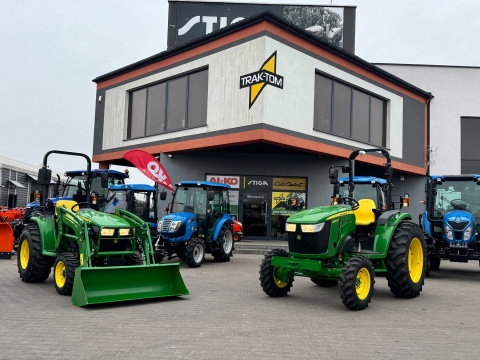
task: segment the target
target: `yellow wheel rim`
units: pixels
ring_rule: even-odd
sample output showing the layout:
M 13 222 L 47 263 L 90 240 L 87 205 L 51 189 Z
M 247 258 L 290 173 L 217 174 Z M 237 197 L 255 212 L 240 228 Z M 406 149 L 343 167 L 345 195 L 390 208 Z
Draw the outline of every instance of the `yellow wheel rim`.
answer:
M 277 287 L 282 288 L 284 288 L 287 284 L 287 283 L 280 280 L 275 275 L 278 268 L 279 267 L 274 267 L 273 274 L 274 281 Z
M 423 269 L 423 250 L 421 242 L 418 238 L 414 238 L 410 245 L 408 259 L 408 263 L 409 271 L 411 279 L 416 284 L 420 279 L 422 275 Z
M 60 288 L 61 288 L 65 285 L 66 279 L 66 269 L 65 264 L 61 261 L 59 261 L 56 266 L 55 269 L 55 279 L 56 285 Z
M 28 265 L 29 261 L 29 245 L 27 240 L 26 239 L 22 242 L 20 252 L 20 264 L 22 268 L 22 269 L 26 269 Z
M 370 273 L 367 268 L 361 268 L 359 272 L 357 273 L 356 286 L 356 292 L 359 299 L 362 300 L 366 299 L 370 291 L 371 284 L 371 280 Z

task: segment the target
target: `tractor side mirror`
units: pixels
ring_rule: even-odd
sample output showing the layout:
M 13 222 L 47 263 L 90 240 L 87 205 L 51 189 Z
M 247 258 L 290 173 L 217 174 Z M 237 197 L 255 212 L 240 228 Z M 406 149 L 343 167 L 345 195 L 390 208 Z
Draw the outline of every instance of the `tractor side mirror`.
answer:
M 166 191 L 162 191 L 161 193 L 160 191 L 160 200 L 166 200 L 167 196 L 167 192 Z
M 214 199 L 214 195 L 215 195 L 214 191 L 210 190 L 208 191 L 207 192 L 207 200 L 209 201 L 213 201 Z
M 330 184 L 336 184 L 338 181 L 338 170 L 335 168 L 329 168 L 329 172 Z
M 107 187 L 108 189 L 108 173 L 102 173 L 101 176 L 101 187 L 106 189 Z
M 49 185 L 51 181 L 52 173 L 51 169 L 43 168 L 41 169 L 39 169 L 37 183 L 40 185 Z

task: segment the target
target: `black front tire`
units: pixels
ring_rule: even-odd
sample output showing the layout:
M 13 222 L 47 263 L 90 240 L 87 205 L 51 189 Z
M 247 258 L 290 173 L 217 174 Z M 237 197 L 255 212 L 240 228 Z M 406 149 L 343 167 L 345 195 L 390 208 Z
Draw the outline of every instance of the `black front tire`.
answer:
M 217 240 L 219 247 L 211 252 L 214 258 L 214 261 L 219 262 L 226 262 L 230 261 L 230 257 L 232 256 L 234 240 L 233 239 L 233 230 L 231 224 L 225 224 L 220 231 Z
M 78 257 L 73 253 L 67 252 L 57 256 L 53 267 L 54 269 L 54 282 L 57 293 L 61 295 L 71 295 L 73 288 L 76 268 L 80 266 L 80 262 Z
M 185 251 L 185 261 L 190 268 L 195 268 L 201 266 L 204 260 L 205 254 L 205 246 L 204 241 L 198 238 L 193 238 L 187 243 Z
M 135 255 L 131 255 L 125 256 L 124 261 L 125 265 L 129 266 L 134 265 L 142 265 L 144 264 L 144 260 L 142 254 L 139 252 L 137 251 L 133 254 Z
M 289 253 L 282 249 L 274 249 L 267 253 L 262 261 L 259 272 L 260 276 L 259 280 L 262 288 L 264 292 L 268 295 L 272 297 L 282 297 L 287 295 L 291 288 L 294 278 L 292 277 L 289 278 L 288 282 L 283 282 L 276 277 L 275 272 L 279 269 L 271 264 L 272 257 L 276 256 L 283 257 L 289 257 Z
M 20 235 L 18 243 L 18 250 L 17 265 L 21 280 L 29 283 L 36 283 L 45 281 L 49 276 L 55 258 L 43 255 L 41 245 L 41 239 L 39 227 L 35 222 L 31 224 L 27 225 Z
M 422 231 L 418 225 L 409 221 L 403 221 L 397 227 L 391 240 L 385 263 L 387 270 L 387 275 L 388 285 L 392 293 L 401 298 L 413 298 L 418 296 L 422 290 L 427 268 L 427 254 L 426 245 Z
M 317 285 L 323 287 L 332 287 L 337 286 L 338 282 L 338 280 L 325 279 L 317 278 L 311 278 L 311 281 Z
M 344 265 L 340 277 L 339 291 L 341 295 L 341 299 L 344 306 L 351 310 L 362 310 L 366 308 L 371 301 L 374 289 L 374 270 L 371 261 L 363 256 L 351 256 Z

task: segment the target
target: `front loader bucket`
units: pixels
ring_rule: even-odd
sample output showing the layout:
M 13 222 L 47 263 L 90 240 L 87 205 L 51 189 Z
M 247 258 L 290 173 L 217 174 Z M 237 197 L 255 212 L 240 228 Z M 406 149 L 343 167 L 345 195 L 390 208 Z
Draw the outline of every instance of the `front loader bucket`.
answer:
M 179 263 L 174 263 L 170 264 L 161 264 L 111 267 L 83 268 L 77 268 L 75 274 L 72 296 L 72 301 L 74 305 L 79 306 L 112 302 L 184 295 L 190 294 L 189 293 L 179 272 Z
M 11 254 L 13 250 L 13 242 L 14 240 L 13 231 L 11 227 L 8 223 L 0 223 L 0 258 L 6 259 L 10 259 L 11 258 Z

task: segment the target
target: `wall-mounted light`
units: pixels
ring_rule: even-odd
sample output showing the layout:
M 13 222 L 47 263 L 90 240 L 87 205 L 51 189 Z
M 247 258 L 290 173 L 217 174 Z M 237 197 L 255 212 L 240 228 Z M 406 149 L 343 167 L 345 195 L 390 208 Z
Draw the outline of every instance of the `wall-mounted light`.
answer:
M 170 158 L 173 158 L 173 155 L 172 154 L 168 154 L 169 159 Z
M 102 98 L 101 94 L 98 98 L 98 102 L 101 103 L 102 102 Z

